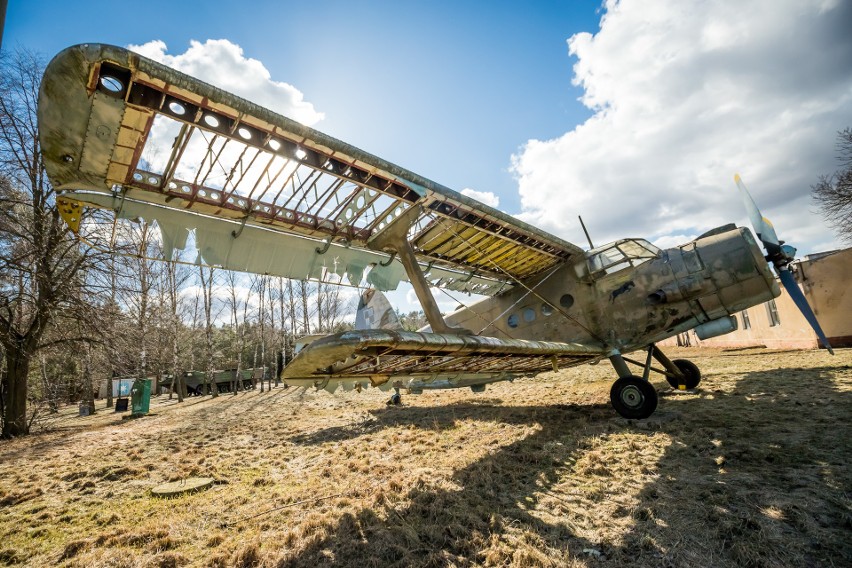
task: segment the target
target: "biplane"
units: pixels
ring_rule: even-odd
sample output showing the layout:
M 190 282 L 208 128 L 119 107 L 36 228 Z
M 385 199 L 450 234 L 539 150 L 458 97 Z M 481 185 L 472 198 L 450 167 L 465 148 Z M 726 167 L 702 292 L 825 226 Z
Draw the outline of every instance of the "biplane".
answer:
M 380 294 L 408 280 L 416 293 L 430 326 L 425 331 L 407 332 L 376 324 L 311 340 L 279 373 L 284 383 L 329 389 L 376 387 L 419 393 L 426 389 L 468 387 L 479 393 L 490 383 L 608 359 L 616 371 L 610 399 L 617 412 L 626 418 L 648 418 L 659 400 L 648 374 L 661 373 L 674 388 L 691 389 L 700 384 L 700 370 L 688 360 L 669 360 L 655 343 L 693 328 L 700 339 L 736 330 L 735 313 L 780 295 L 769 261 L 824 343 L 828 344 L 788 267 L 796 250 L 783 245 L 737 179 L 765 256 L 748 228 L 720 226 L 681 246 L 663 250 L 640 238 L 627 238 L 586 250 L 410 171 L 241 98 L 124 49 L 106 45 L 88 44 L 71 47 L 56 55 L 45 71 L 38 104 L 39 134 L 47 173 L 57 192 L 60 211 L 73 231 L 79 230 L 84 208 L 100 208 L 124 219 L 142 218 L 159 224 L 166 261 L 191 240 L 199 252 L 197 262 L 233 270 L 370 288 Z M 474 293 L 485 298 L 445 316 L 439 309 L 432 289 Z M 644 360 L 626 356 L 644 350 Z

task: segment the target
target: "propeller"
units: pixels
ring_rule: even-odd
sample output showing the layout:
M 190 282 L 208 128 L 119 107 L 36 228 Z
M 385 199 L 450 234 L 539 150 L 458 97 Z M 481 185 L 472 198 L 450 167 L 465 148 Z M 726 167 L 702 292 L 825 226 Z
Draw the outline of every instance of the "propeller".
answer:
M 734 180 L 739 189 L 744 204 L 756 233 L 767 253 L 766 259 L 772 263 L 782 283 L 794 302 L 815 332 L 823 346 L 833 355 L 834 353 L 814 313 L 796 282 L 789 265 L 795 259 L 796 249 L 779 240 L 771 222 L 762 215 L 739 175 L 735 174 Z

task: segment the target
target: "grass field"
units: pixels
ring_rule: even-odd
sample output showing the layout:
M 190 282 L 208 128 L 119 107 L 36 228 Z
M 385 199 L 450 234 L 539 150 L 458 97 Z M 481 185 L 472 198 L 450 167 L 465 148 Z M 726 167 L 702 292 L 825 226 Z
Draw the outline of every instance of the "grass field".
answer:
M 376 390 L 341 394 L 285 389 L 190 399 L 181 405 L 162 397 L 152 399 L 151 415 L 134 421 L 104 410 L 91 417 L 74 417 L 76 408 L 65 409 L 50 431 L 0 444 L 0 565 L 59 566 L 648 566 L 852 566 L 852 438 L 852 350 L 779 352 L 755 351 L 670 350 L 670 357 L 690 357 L 705 373 L 697 392 L 679 393 L 652 376 L 661 396 L 658 411 L 650 420 L 633 422 L 618 418 L 608 401 L 613 372 L 608 364 L 581 367 L 489 387 L 482 395 L 463 389 L 403 397 L 404 407 L 386 407 L 387 394 Z M 151 496 L 152 487 L 192 476 L 214 477 L 217 484 L 205 491 L 169 499 Z

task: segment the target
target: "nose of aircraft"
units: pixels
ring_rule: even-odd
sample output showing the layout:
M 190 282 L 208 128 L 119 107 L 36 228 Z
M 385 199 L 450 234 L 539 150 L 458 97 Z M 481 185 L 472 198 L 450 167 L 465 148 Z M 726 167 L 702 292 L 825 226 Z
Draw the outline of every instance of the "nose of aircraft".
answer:
M 710 319 L 735 313 L 778 296 L 780 292 L 777 282 L 750 231 L 746 228 L 733 228 L 729 230 L 699 238 L 694 245 L 704 267 L 704 281 L 710 283 L 714 292 L 698 300 Z
M 789 245 L 784 245 L 783 241 L 779 240 L 772 224 L 767 218 L 763 216 L 738 174 L 736 174 L 734 180 L 739 189 L 745 207 L 753 225 L 767 253 L 766 258 L 772 262 L 781 281 L 790 296 L 810 325 L 825 348 L 833 355 L 833 350 L 805 296 L 798 286 L 789 265 L 795 259 L 796 249 Z

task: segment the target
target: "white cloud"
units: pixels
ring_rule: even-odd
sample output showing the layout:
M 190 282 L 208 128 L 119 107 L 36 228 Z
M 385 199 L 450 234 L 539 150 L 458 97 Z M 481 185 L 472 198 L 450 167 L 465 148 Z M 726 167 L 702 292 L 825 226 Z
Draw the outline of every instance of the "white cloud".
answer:
M 836 171 L 835 150 L 836 132 L 852 123 L 852 36 L 846 27 L 852 19 L 852 3 L 819 0 L 679 2 L 664 0 L 607 0 L 599 32 L 575 34 L 568 40 L 569 52 L 577 57 L 573 81 L 585 90 L 581 101 L 595 112 L 586 122 L 553 141 L 530 140 L 512 160 L 522 202 L 521 218 L 580 244 L 586 242 L 575 216 L 582 214 L 596 245 L 624 236 L 641 236 L 667 244 L 727 222 L 747 223 L 732 177 L 740 171 L 764 214 L 773 221 L 781 237 L 807 252 L 838 245 L 809 201 L 810 186 L 820 175 Z
M 265 107 L 308 125 L 312 125 L 323 118 L 295 87 L 285 83 L 272 80 L 269 72 L 260 61 L 245 57 L 241 47 L 226 40 L 209 40 L 204 43 L 193 41 L 185 53 L 174 55 L 168 54 L 166 43 L 156 40 L 142 45 L 130 45 L 129 49 Z M 245 146 L 238 141 L 219 148 L 217 159 L 220 167 L 207 170 L 202 178 L 204 186 L 212 190 L 222 190 L 233 180 L 230 172 L 239 165 L 240 169 L 239 184 L 229 186 L 238 196 L 250 196 L 271 165 L 263 160 L 251 161 L 246 165 L 241 162 Z M 155 174 L 163 174 L 172 154 L 173 144 L 181 129 L 181 123 L 165 114 L 155 118 L 141 156 L 140 167 Z M 197 130 L 189 139 L 179 161 L 171 172 L 174 179 L 181 181 L 199 179 L 208 150 L 209 138 Z M 284 179 L 298 167 L 298 162 L 292 160 L 288 165 L 283 157 L 275 157 L 271 163 L 273 171 L 280 168 Z
M 491 192 L 482 192 L 468 188 L 464 188 L 460 193 L 466 196 L 477 200 L 485 204 L 494 208 L 499 207 L 499 197 Z
M 446 314 L 454 311 L 461 305 L 469 305 L 473 303 L 466 294 L 458 292 L 447 291 L 437 288 L 430 288 L 432 295 L 435 300 L 440 312 Z M 423 309 L 413 288 L 409 287 L 406 293 L 406 307 L 402 311 L 415 311 Z
M 653 244 L 663 249 L 676 247 L 687 243 L 697 238 L 698 234 L 690 234 L 688 235 L 679 234 L 675 235 L 665 235 L 658 238 L 653 241 Z
M 305 101 L 302 93 L 290 84 L 273 80 L 265 66 L 258 60 L 245 57 L 240 46 L 224 40 L 208 40 L 203 43 L 193 40 L 185 53 L 175 55 L 167 54 L 167 44 L 159 39 L 140 45 L 129 45 L 128 49 L 175 69 L 245 98 L 255 103 L 307 125 L 312 126 L 324 118 L 323 113 L 317 112 L 311 103 Z

